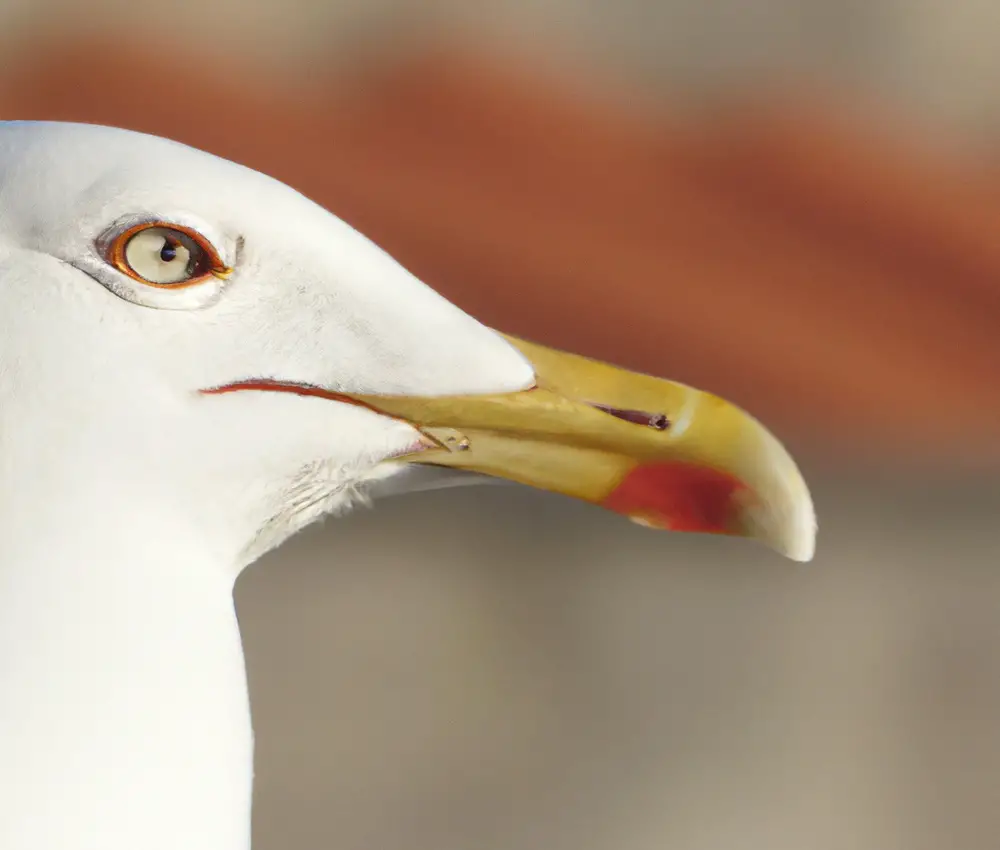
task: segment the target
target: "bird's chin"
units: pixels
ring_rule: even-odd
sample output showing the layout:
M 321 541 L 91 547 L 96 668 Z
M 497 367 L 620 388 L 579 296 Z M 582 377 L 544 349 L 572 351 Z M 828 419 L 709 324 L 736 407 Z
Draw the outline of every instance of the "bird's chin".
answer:
M 380 466 L 392 471 L 390 475 L 369 480 L 364 491 L 368 497 L 377 500 L 388 497 L 455 487 L 475 485 L 502 485 L 517 486 L 509 480 L 457 468 L 401 463 L 389 460 Z

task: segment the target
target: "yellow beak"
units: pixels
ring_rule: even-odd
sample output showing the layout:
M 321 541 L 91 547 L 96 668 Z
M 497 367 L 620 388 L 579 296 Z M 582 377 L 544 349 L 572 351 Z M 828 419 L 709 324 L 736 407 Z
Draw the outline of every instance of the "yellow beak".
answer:
M 435 397 L 344 395 L 349 399 L 410 423 L 424 435 L 426 449 L 401 459 L 409 462 L 462 468 L 582 499 L 625 515 L 642 524 L 665 529 L 736 535 L 760 540 L 793 560 L 808 561 L 814 554 L 816 521 L 810 493 L 795 463 L 779 441 L 751 416 L 724 400 L 680 384 L 647 376 L 505 336 L 535 367 L 536 387 L 515 393 Z

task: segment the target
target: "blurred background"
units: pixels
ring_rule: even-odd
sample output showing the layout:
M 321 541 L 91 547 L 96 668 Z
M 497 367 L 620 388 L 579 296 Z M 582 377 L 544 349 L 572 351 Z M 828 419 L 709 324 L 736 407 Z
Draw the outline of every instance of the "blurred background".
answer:
M 331 208 L 476 317 L 503 330 L 714 390 L 756 412 L 788 442 L 812 483 L 821 525 L 816 564 L 796 567 L 746 542 L 652 533 L 587 506 L 516 488 L 446 491 L 394 499 L 302 535 L 245 574 L 238 588 L 257 733 L 255 850 L 559 850 L 897 850 L 993 850 L 1000 834 L 1000 4 L 984 0 L 754 0 L 511 0 L 486 4 L 403 0 L 181 0 L 154 8 L 113 0 L 0 0 L 0 118 L 84 119 L 171 136 L 273 174 Z

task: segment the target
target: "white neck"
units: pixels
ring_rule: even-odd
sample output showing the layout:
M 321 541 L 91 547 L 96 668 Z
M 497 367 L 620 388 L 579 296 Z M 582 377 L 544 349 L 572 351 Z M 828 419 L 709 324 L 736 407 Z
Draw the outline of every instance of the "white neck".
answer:
M 0 475 L 0 785 L 0 848 L 7 850 L 244 850 L 249 847 L 252 765 L 252 737 L 241 642 L 232 599 L 234 574 L 185 528 L 147 506 L 121 501 L 119 489 L 78 476 L 67 488 L 64 470 L 36 468 L 30 483 L 19 475 Z M 12 460 L 3 472 L 11 473 L 21 464 Z

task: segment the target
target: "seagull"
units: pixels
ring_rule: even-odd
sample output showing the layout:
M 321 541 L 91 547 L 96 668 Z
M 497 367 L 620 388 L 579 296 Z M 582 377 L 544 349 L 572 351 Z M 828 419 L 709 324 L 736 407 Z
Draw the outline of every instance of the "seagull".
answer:
M 440 296 L 356 230 L 297 191 L 256 171 L 170 140 L 109 127 L 53 122 L 2 122 L 0 126 L 0 751 L 0 848 L 8 850 L 245 850 L 250 846 L 253 740 L 243 654 L 232 591 L 241 570 L 308 524 L 366 502 L 373 493 L 414 491 L 456 480 L 503 479 L 585 500 L 652 527 L 755 538 L 795 561 L 812 559 L 817 525 L 810 493 L 794 461 L 775 436 L 743 410 L 710 394 L 493 331 Z

